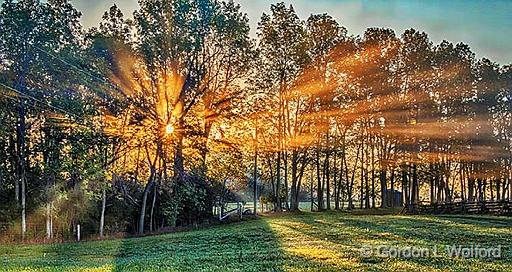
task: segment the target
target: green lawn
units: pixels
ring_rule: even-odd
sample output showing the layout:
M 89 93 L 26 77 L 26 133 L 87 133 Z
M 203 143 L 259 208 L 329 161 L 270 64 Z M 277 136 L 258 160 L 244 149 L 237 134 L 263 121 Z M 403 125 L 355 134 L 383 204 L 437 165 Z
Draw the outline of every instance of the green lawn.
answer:
M 141 238 L 56 245 L 24 246 L 0 246 L 0 270 L 15 271 L 158 271 L 164 270 L 171 271 L 333 271 L 337 270 L 370 271 L 512 271 L 512 218 L 494 217 L 469 217 L 397 216 L 353 215 L 345 213 L 328 212 L 324 213 L 306 213 L 264 217 L 260 219 L 202 230 Z M 362 257 L 360 251 L 362 245 L 376 246 L 383 245 L 404 247 L 441 248 L 438 256 L 411 259 L 405 258 Z M 450 258 L 444 252 L 444 246 L 454 244 L 488 246 L 502 245 L 502 259 L 478 259 Z

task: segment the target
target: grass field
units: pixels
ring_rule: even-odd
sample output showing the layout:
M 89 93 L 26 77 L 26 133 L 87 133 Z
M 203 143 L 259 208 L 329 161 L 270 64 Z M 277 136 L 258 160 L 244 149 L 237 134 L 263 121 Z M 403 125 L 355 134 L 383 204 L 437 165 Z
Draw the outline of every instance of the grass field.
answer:
M 429 216 L 355 215 L 344 213 L 329 212 L 325 213 L 306 213 L 263 217 L 259 219 L 201 230 L 149 237 L 107 241 L 101 241 L 55 245 L 19 246 L 0 246 L 0 270 L 7 271 L 203 271 L 390 271 L 512 271 L 512 218 L 492 217 L 465 217 L 451 216 L 437 217 Z M 374 247 L 381 245 L 403 247 L 440 248 L 437 256 L 412 258 L 362 257 L 360 248 L 366 245 Z M 498 259 L 458 258 L 448 257 L 444 250 L 445 245 L 457 245 L 489 247 L 502 245 L 502 257 Z

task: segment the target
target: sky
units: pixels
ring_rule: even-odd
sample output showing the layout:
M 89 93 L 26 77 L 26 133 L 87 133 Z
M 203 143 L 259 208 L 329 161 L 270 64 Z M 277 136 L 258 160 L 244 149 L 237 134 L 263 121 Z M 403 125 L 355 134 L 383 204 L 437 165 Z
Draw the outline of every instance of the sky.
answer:
M 398 35 L 410 27 L 426 32 L 435 43 L 447 40 L 454 43 L 463 42 L 469 44 L 479 58 L 485 57 L 502 64 L 512 64 L 512 0 L 347 0 L 283 0 L 288 4 L 292 4 L 301 18 L 306 19 L 310 14 L 327 13 L 336 18 L 339 23 L 347 28 L 350 34 L 359 35 L 368 27 L 386 27 L 394 29 Z M 138 7 L 137 0 L 70 0 L 83 14 L 82 22 L 86 28 L 97 25 L 104 11 L 114 3 L 118 5 L 126 15 L 131 15 Z M 257 23 L 263 12 L 269 13 L 270 5 L 280 0 L 233 0 L 241 4 L 243 11 L 247 13 L 250 19 L 253 35 L 255 35 Z

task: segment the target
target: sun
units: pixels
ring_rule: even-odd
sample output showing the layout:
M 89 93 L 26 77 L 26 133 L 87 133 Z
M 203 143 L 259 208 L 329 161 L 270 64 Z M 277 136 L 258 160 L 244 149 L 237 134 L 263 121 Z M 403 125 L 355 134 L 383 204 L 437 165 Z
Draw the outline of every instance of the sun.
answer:
M 174 131 L 174 126 L 172 124 L 168 124 L 166 127 L 166 134 L 168 134 L 168 135 L 173 133 Z

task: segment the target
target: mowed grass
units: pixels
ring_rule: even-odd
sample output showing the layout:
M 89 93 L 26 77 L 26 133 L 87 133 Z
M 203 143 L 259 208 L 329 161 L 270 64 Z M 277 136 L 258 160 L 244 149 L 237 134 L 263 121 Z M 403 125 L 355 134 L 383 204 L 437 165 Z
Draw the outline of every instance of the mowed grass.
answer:
M 500 217 L 426 216 L 358 215 L 336 212 L 304 213 L 262 217 L 258 219 L 201 230 L 150 237 L 53 245 L 0 246 L 0 270 L 5 271 L 391 271 L 512 271 L 512 218 Z M 361 246 L 377 246 L 382 245 L 404 247 L 438 248 L 438 256 L 415 258 L 362 257 L 360 253 Z M 480 259 L 450 258 L 444 251 L 445 245 L 478 245 L 482 247 L 502 246 L 502 259 Z

